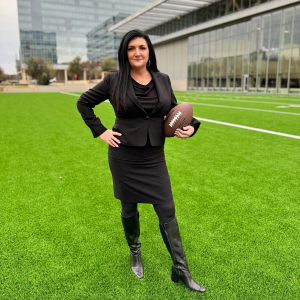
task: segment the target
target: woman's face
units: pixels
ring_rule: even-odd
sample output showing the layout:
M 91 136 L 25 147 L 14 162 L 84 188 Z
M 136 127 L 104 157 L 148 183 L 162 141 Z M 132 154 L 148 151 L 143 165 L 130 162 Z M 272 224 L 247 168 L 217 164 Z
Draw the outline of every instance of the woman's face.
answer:
M 145 39 L 141 37 L 136 37 L 129 42 L 127 50 L 128 58 L 128 60 L 132 68 L 142 68 L 146 67 L 146 65 L 149 59 L 149 49 L 147 43 Z

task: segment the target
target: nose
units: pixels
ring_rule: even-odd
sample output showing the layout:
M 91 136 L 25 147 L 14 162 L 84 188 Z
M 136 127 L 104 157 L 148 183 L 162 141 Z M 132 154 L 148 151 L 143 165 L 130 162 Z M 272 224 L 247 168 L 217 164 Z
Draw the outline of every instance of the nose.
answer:
M 140 56 L 140 53 L 138 47 L 135 52 L 135 56 Z

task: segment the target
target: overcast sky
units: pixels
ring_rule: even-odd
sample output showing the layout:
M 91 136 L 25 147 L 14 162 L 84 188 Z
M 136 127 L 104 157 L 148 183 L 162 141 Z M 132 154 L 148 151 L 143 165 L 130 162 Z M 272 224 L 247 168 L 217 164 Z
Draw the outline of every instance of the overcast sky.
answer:
M 19 38 L 18 19 L 17 12 L 17 0 L 0 0 L 0 65 L 5 73 L 11 74 L 16 72 L 15 61 L 15 56 L 19 57 L 19 47 L 20 43 Z

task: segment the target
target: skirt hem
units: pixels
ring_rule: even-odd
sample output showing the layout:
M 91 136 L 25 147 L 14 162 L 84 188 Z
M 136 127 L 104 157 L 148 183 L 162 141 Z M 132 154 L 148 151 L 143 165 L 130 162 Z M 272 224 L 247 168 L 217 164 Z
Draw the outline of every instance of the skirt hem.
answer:
M 170 198 L 163 201 L 153 201 L 149 202 L 145 201 L 138 201 L 134 199 L 126 200 L 118 198 L 114 196 L 114 198 L 122 202 L 133 203 L 150 204 L 162 204 L 173 203 L 174 201 L 173 197 L 170 197 Z

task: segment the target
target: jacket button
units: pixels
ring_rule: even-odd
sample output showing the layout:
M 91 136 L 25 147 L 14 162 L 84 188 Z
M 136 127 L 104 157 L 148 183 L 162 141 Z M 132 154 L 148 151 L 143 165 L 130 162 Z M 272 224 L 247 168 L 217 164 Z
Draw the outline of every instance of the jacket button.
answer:
M 149 118 L 148 114 L 146 117 L 145 115 L 145 119 L 148 120 Z

